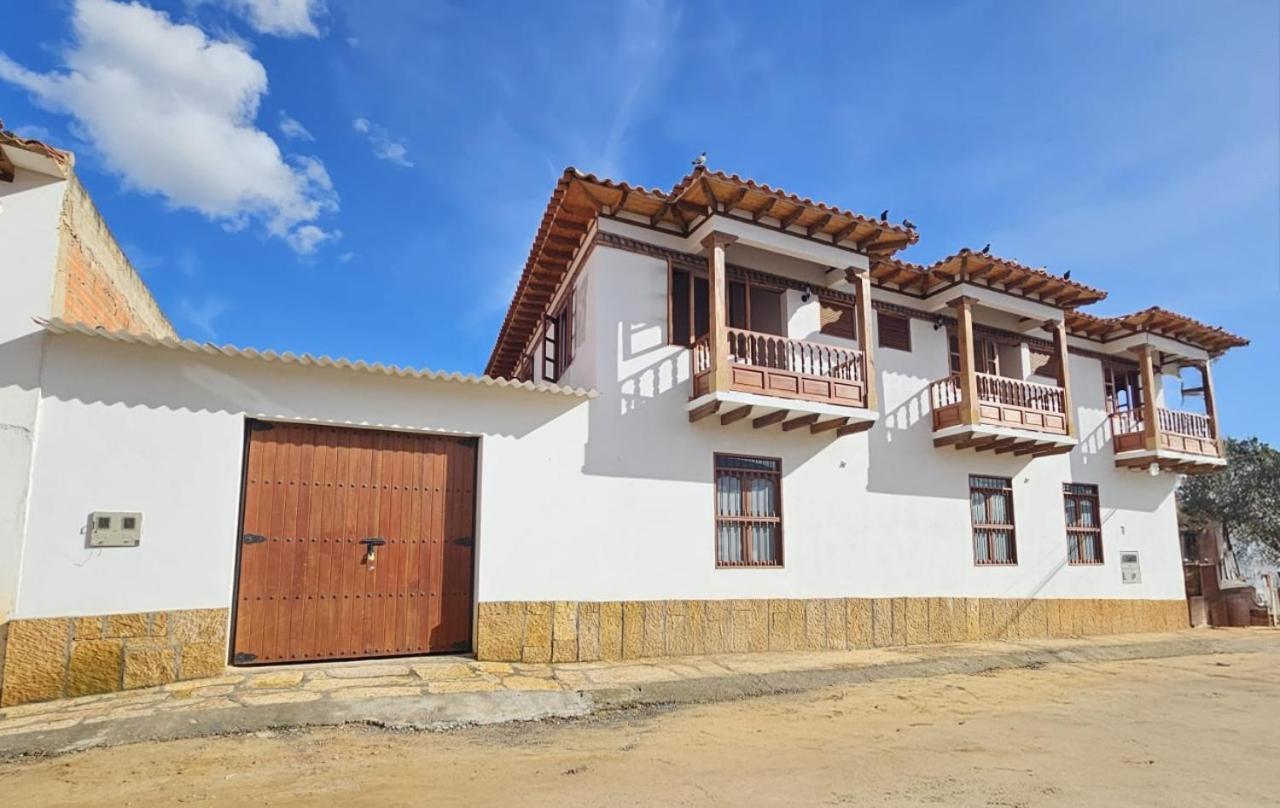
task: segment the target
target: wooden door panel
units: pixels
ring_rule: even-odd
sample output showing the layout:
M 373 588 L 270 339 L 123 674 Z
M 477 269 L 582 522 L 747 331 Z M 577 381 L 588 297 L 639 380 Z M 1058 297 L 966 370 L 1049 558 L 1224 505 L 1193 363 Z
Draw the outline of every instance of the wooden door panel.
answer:
M 465 650 L 470 644 L 471 629 L 476 441 L 416 434 L 294 424 L 254 425 L 249 434 L 243 497 L 243 518 L 236 606 L 234 660 L 239 664 L 386 656 Z M 366 563 L 366 538 L 382 539 L 372 564 Z

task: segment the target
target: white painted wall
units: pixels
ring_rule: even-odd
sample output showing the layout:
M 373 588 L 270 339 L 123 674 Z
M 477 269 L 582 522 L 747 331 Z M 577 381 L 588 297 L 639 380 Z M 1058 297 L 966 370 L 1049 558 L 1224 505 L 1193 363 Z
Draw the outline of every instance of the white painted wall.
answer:
M 0 623 L 7 619 L 16 599 L 28 492 L 30 465 L 39 402 L 38 383 L 44 335 L 32 318 L 49 315 L 58 244 L 58 223 L 66 181 L 17 166 L 13 183 L 0 182 L 0 243 L 4 249 L 4 259 L 0 266 Z
M 688 350 L 666 345 L 666 261 L 598 246 L 579 280 L 583 340 L 567 379 L 574 384 L 593 384 L 602 394 L 593 400 L 192 354 L 69 336 L 48 339 L 18 615 L 26 617 L 226 606 L 232 595 L 244 416 L 480 435 L 481 473 L 477 535 L 478 599 L 486 601 L 935 595 L 939 596 L 1181 598 L 1182 582 L 1171 478 L 1115 470 L 1104 415 L 1099 362 L 1073 355 L 1071 367 L 1082 445 L 1069 455 L 1032 460 L 932 447 L 927 386 L 947 373 L 946 331 L 913 319 L 913 352 L 878 351 L 883 418 L 869 433 L 846 437 L 753 429 L 746 421 L 724 428 L 714 417 L 690 425 L 684 408 L 689 396 Z M 717 570 L 714 563 L 712 456 L 716 451 L 779 456 L 783 465 L 785 569 Z M 974 567 L 967 496 L 970 472 L 1013 478 L 1020 564 L 1012 567 Z M 1061 494 L 1066 480 L 1100 485 L 1106 565 L 1069 568 Z M 95 508 L 143 511 L 143 545 L 133 549 L 87 550 L 82 528 Z M 1121 550 L 1141 552 L 1143 582 L 1121 585 L 1118 561 Z

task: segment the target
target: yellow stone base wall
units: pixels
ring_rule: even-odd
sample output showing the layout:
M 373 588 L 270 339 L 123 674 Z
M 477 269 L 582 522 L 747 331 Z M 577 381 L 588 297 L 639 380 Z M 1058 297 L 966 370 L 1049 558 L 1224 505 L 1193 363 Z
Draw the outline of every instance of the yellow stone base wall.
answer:
M 637 601 L 627 602 L 480 602 L 478 609 L 476 657 L 481 660 L 539 662 L 606 661 L 651 657 L 743 652 L 864 648 L 987 640 L 1068 637 L 1175 630 L 1189 626 L 1185 600 L 918 598 L 889 598 Z
M 159 685 L 180 680 L 220 675 L 226 666 L 229 609 L 204 609 L 67 618 L 18 619 L 7 622 L 0 689 L 0 707 L 41 701 Z

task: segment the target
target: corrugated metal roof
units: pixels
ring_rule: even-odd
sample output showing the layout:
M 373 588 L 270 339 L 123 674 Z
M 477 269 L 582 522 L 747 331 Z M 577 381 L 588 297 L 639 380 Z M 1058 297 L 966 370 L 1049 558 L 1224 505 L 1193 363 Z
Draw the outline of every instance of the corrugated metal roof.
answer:
M 290 364 L 351 370 L 390 376 L 508 388 L 576 397 L 593 398 L 598 396 L 597 391 L 545 383 L 525 382 L 505 378 L 403 367 L 349 359 L 288 352 L 262 351 L 230 345 L 221 345 L 123 332 L 115 332 L 81 323 L 66 322 L 56 318 L 48 319 L 36 318 L 36 322 L 51 334 L 60 335 L 74 334 L 104 339 L 129 344 L 141 345 L 215 356 L 281 362 Z

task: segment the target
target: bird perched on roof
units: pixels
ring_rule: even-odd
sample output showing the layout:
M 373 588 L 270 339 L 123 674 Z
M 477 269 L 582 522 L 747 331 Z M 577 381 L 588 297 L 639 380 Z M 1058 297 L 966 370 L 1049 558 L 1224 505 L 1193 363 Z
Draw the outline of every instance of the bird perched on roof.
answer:
M 915 224 L 905 217 L 902 222 L 903 226 L 910 230 L 915 230 L 916 228 Z
M 981 249 L 981 254 L 986 255 L 990 255 L 991 246 L 990 242 Z
M 880 213 L 880 221 L 887 222 L 888 218 L 889 211 L 890 210 L 886 209 Z
M 1067 270 L 1063 275 L 1063 279 L 1065 280 L 1069 280 L 1071 276 L 1071 270 Z
M 691 161 L 694 167 L 705 167 L 707 163 L 707 155 L 705 151 L 702 151 L 695 159 Z

